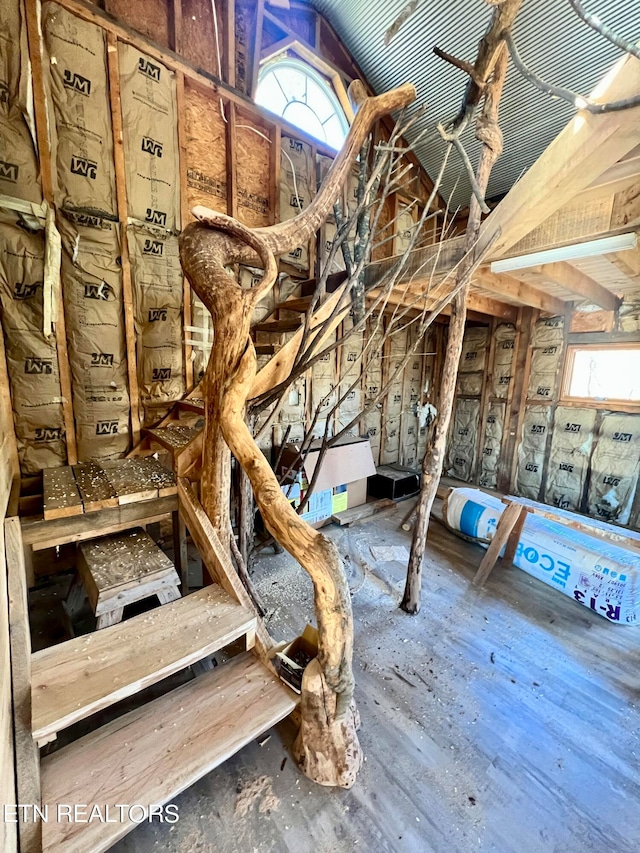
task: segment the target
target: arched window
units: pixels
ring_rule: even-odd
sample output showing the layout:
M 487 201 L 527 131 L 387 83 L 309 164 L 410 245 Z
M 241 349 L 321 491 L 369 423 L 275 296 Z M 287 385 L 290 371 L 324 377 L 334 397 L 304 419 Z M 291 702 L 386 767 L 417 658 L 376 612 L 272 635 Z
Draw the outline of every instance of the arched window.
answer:
M 337 150 L 342 146 L 349 129 L 349 125 L 339 101 L 330 84 L 325 78 L 304 62 L 293 57 L 286 57 L 268 64 L 261 70 L 256 93 L 256 102 L 270 111 L 278 115 L 308 134 Z

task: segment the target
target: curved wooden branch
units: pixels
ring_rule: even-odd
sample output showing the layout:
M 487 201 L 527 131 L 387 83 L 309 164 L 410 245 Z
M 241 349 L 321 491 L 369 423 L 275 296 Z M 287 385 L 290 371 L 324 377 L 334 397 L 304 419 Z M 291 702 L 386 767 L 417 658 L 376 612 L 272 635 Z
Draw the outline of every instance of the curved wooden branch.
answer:
M 322 784 L 351 786 L 363 758 L 354 729 L 357 716 L 352 700 L 354 683 L 352 670 L 353 626 L 350 595 L 342 561 L 334 543 L 302 520 L 284 497 L 274 473 L 244 423 L 246 400 L 255 393 L 256 357 L 249 333 L 252 306 L 273 286 L 277 273 L 275 257 L 308 240 L 325 220 L 373 123 L 386 113 L 408 105 L 415 97 L 415 88 L 409 84 L 379 97 L 365 98 L 362 84 L 352 87 L 351 94 L 360 105 L 346 142 L 311 205 L 293 220 L 266 228 L 251 229 L 229 217 L 200 207 L 193 210 L 199 221 L 188 225 L 180 236 L 180 257 L 187 278 L 212 315 L 214 322 L 214 342 L 203 385 L 206 409 L 202 487 L 202 505 L 221 536 L 228 535 L 225 507 L 228 503 L 228 487 L 225 475 L 229 448 L 249 478 L 266 527 L 309 574 L 313 583 L 319 637 L 318 676 L 303 682 L 303 708 L 310 709 L 299 739 L 297 754 L 307 774 Z M 225 268 L 236 261 L 251 261 L 258 257 L 265 271 L 260 283 L 251 290 L 243 290 Z M 314 700 L 307 694 L 311 691 L 318 694 Z

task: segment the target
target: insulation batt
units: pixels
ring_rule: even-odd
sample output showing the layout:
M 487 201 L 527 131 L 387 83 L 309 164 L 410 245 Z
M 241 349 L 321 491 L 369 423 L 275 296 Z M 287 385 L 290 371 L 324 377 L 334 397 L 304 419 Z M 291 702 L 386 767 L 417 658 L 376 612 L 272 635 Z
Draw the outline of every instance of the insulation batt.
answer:
M 637 553 L 540 516 L 528 513 L 515 555 L 514 565 L 610 621 L 622 624 L 635 625 L 640 617 L 640 560 Z M 450 492 L 445 509 L 445 521 L 453 529 L 473 538 L 490 541 L 494 536 L 499 519 L 506 506 L 493 496 L 472 488 L 459 488 Z

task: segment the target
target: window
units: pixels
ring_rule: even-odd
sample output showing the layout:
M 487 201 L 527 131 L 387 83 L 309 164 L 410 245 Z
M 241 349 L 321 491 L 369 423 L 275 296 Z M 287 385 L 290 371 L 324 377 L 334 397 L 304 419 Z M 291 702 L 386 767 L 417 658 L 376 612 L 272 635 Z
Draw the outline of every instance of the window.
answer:
M 600 345 L 578 346 L 569 346 L 565 373 L 563 395 L 567 399 L 640 404 L 640 343 L 604 346 Z
M 275 61 L 265 66 L 260 74 L 256 95 L 256 102 L 308 134 L 337 150 L 341 147 L 348 132 L 349 126 L 339 101 L 330 84 L 324 77 L 305 63 L 295 58 L 287 57 Z

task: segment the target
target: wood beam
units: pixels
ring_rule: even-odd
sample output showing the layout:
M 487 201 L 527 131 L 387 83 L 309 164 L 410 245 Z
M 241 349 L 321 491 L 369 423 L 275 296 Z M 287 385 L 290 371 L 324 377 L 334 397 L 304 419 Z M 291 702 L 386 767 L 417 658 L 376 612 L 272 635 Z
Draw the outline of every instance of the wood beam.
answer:
M 496 298 L 505 297 L 522 305 L 533 307 L 555 315 L 565 313 L 565 301 L 557 297 L 547 293 L 510 275 L 492 273 L 488 269 L 482 267 L 473 283 L 495 293 Z
M 499 301 L 470 291 L 467 301 L 467 310 L 482 315 L 484 321 L 487 316 L 500 318 L 509 322 L 515 322 L 518 314 L 518 306 Z M 436 304 L 436 299 L 429 298 L 425 295 L 421 297 L 420 291 L 412 288 L 408 290 L 397 288 L 390 294 L 386 304 L 393 307 L 409 307 L 421 314 L 425 307 L 429 310 Z M 376 298 L 381 293 L 377 288 L 367 292 L 367 297 Z M 449 305 L 443 309 L 441 313 L 448 317 L 451 310 Z
M 492 258 L 503 256 L 509 249 L 552 214 L 591 184 L 640 143 L 640 106 L 632 109 L 595 115 L 583 111 L 579 112 L 510 191 L 483 223 L 477 248 L 480 253 L 491 245 L 490 254 Z M 628 55 L 617 63 L 605 79 L 596 89 L 593 98 L 599 102 L 617 101 L 640 95 L 640 60 Z
M 581 270 L 567 262 L 553 262 L 532 269 L 553 282 L 586 300 L 606 310 L 616 311 L 621 302 L 620 298 L 614 293 L 603 286 Z

